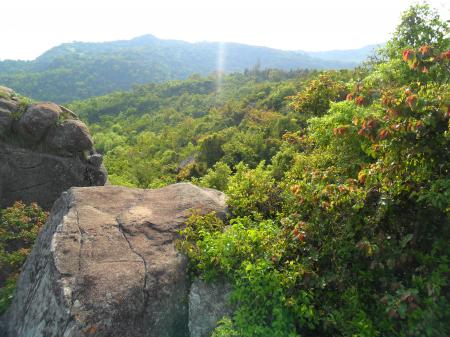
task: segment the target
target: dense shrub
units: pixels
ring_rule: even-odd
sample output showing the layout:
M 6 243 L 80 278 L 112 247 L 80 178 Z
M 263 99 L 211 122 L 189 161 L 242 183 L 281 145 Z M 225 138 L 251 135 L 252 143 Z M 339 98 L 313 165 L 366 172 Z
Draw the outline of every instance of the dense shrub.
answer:
M 311 80 L 304 90 L 291 97 L 292 100 L 290 105 L 293 109 L 306 117 L 321 116 L 327 112 L 331 102 L 335 102 L 344 100 L 347 94 L 347 89 L 346 84 L 341 81 L 337 81 L 332 78 L 330 74 L 322 74 L 316 79 Z
M 223 319 L 214 336 L 417 336 L 442 337 L 450 335 L 450 161 L 450 89 L 448 84 L 450 77 L 450 41 L 439 32 L 449 29 L 446 24 L 430 14 L 429 6 L 412 6 L 403 17 L 403 21 L 389 46 L 390 56 L 381 62 L 371 64 L 365 76 L 356 85 L 349 83 L 349 92 L 345 101 L 334 100 L 328 89 L 334 84 L 324 86 L 315 82 L 293 97 L 293 107 L 303 105 L 317 97 L 328 97 L 321 100 L 320 111 L 304 108 L 298 109 L 312 112 L 305 128 L 284 134 L 285 143 L 270 166 L 259 165 L 254 170 L 242 164 L 237 166 L 227 185 L 231 215 L 228 226 L 221 225 L 211 228 L 212 216 L 194 218 L 182 234 L 194 271 L 206 279 L 219 275 L 227 277 L 234 286 L 233 300 L 237 309 L 232 316 Z M 415 45 L 427 36 L 431 37 L 428 45 Z M 424 34 L 413 22 L 421 22 Z M 437 31 L 435 40 L 429 29 Z

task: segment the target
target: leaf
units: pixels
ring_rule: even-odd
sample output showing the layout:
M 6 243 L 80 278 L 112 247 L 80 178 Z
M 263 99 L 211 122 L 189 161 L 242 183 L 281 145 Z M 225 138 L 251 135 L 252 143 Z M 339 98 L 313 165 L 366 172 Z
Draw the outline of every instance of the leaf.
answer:
M 407 307 L 408 306 L 404 303 L 401 303 L 399 306 L 398 310 L 397 310 L 401 318 L 404 319 L 406 315 Z
M 401 240 L 400 244 L 401 248 L 405 248 L 408 243 L 412 240 L 413 236 L 413 234 L 409 234 L 407 235 Z

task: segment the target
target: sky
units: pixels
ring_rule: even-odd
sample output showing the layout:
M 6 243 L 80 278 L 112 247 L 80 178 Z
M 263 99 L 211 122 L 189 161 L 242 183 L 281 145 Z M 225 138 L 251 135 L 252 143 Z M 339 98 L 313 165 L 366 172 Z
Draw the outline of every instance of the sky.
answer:
M 77 41 L 95 42 L 127 39 L 151 33 L 159 38 L 185 40 L 190 42 L 211 41 L 236 42 L 288 50 L 302 50 L 313 51 L 360 48 L 366 45 L 384 42 L 388 40 L 399 22 L 401 13 L 416 1 L 406 0 L 232 0 L 52 0 L 11 0 L 1 4 L 0 35 L 0 60 L 9 59 L 33 59 L 49 49 L 62 43 Z M 449 19 L 449 7 L 444 0 L 429 0 L 428 3 L 439 10 L 443 18 Z

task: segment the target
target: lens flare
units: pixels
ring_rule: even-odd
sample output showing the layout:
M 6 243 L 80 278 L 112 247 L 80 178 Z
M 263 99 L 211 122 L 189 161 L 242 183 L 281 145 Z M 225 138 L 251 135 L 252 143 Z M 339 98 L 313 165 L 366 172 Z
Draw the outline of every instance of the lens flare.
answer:
M 226 51 L 226 43 L 222 42 L 221 41 L 218 45 L 218 49 L 217 68 L 217 82 L 216 84 L 217 92 L 220 92 L 222 88 L 223 75 L 225 71 Z

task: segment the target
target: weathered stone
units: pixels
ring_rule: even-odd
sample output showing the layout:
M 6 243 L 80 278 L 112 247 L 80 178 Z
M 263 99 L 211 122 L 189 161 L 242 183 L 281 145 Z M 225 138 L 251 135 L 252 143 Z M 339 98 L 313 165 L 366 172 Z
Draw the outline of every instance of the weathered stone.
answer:
M 23 268 L 12 305 L 2 319 L 5 336 L 13 337 L 188 337 L 188 301 L 189 283 L 186 271 L 186 257 L 175 250 L 174 241 L 190 213 L 189 209 L 198 209 L 204 212 L 216 211 L 221 217 L 226 213 L 225 197 L 221 192 L 183 183 L 155 190 L 143 190 L 109 186 L 81 188 L 73 188 L 66 192 L 56 201 L 48 220 Z
M 53 103 L 39 103 L 30 105 L 17 122 L 13 115 L 19 111 L 20 103 L 12 90 L 4 87 L 0 87 L 0 207 L 5 207 L 20 199 L 27 203 L 36 202 L 48 210 L 62 192 L 73 186 L 81 186 L 104 185 L 107 179 L 107 174 L 92 146 L 92 139 L 85 124 L 76 119 L 69 119 L 57 126 L 57 121 L 61 114 L 66 118 L 74 117 L 74 113 Z M 52 147 L 39 141 L 52 130 L 50 139 Z M 86 157 L 89 153 L 94 160 L 89 161 Z M 71 158 L 61 158 L 62 153 Z M 75 152 L 83 152 L 89 150 L 82 155 Z
M 13 122 L 13 118 L 12 113 L 8 110 L 4 109 L 0 106 L 0 139 L 9 133 L 10 133 L 12 126 Z
M 13 97 L 15 94 L 14 90 L 11 89 L 3 86 L 0 86 L 0 97 L 4 98 L 8 98 L 6 99 Z
M 103 156 L 101 154 L 97 153 L 96 153 L 90 156 L 89 155 L 88 162 L 91 164 L 95 167 L 100 167 L 102 164 L 103 160 Z
M 61 110 L 59 106 L 53 103 L 39 103 L 30 105 L 28 108 L 20 118 L 17 124 L 17 133 L 26 142 L 35 144 L 39 142 L 51 126 L 55 125 L 61 112 Z
M 16 101 L 15 100 L 2 98 L 0 96 L 0 109 L 9 110 L 7 111 L 13 112 L 17 111 L 19 107 L 19 103 Z
M 231 285 L 225 280 L 210 282 L 206 282 L 196 278 L 192 284 L 189 295 L 189 327 L 190 337 L 210 337 L 212 332 L 217 325 L 217 322 L 225 316 L 232 314 L 232 307 L 230 304 L 229 300 L 232 289 Z
M 68 153 L 73 153 L 82 152 L 86 150 L 91 150 L 93 146 L 93 142 L 88 129 L 84 123 L 75 119 L 68 119 L 58 125 L 53 126 L 50 130 L 46 138 L 46 145 L 58 154 L 64 155 Z
M 36 202 L 46 209 L 50 209 L 53 203 L 60 195 L 64 191 L 73 186 L 81 186 L 104 185 L 107 178 L 107 173 L 103 167 L 96 167 L 77 158 L 68 158 L 42 153 L 36 152 L 9 144 L 0 141 L 0 209 L 9 206 L 17 200 L 21 200 L 27 203 Z
M 18 102 L 11 99 L 2 98 L 0 94 L 0 138 L 3 137 L 11 132 L 13 123 L 13 113 L 17 111 L 19 106 Z

